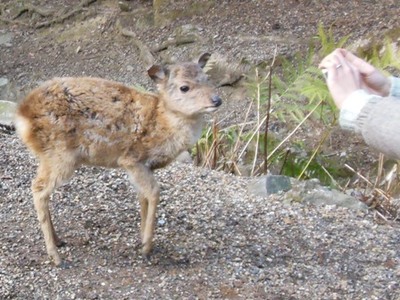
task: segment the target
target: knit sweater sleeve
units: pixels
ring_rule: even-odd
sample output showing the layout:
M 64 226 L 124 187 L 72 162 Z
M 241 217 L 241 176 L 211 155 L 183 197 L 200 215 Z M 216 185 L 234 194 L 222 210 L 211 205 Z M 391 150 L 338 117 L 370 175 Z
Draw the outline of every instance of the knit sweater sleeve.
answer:
M 391 78 L 391 85 L 390 96 L 397 97 L 395 98 L 400 98 L 400 78 L 392 77 Z
M 369 94 L 363 90 L 359 90 L 352 93 L 344 103 L 340 113 L 340 124 L 345 129 L 354 131 L 362 135 L 367 144 L 381 152 L 393 158 L 400 159 L 400 136 L 399 132 L 400 124 L 400 79 L 392 77 L 391 79 L 392 83 L 390 97 L 382 97 L 375 95 Z
M 388 97 L 380 99 L 376 97 L 367 103 L 362 109 L 356 122 L 359 129 L 366 143 L 370 146 L 390 157 L 396 159 L 400 159 L 400 98 Z

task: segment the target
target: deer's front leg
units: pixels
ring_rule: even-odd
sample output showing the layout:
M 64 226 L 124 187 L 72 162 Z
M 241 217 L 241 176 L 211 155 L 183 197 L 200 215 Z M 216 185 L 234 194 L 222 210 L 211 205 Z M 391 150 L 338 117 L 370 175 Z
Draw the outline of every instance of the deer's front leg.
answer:
M 146 197 L 143 194 L 139 193 L 138 198 L 139 198 L 140 206 L 141 225 L 141 235 L 142 241 L 144 238 L 144 231 L 146 223 L 148 211 L 148 201 Z
M 126 164 L 124 166 L 130 176 L 131 180 L 138 192 L 141 209 L 141 228 L 142 246 L 143 244 L 142 253 L 147 256 L 148 256 L 152 249 L 152 243 L 154 232 L 156 215 L 160 192 L 158 183 L 157 183 L 151 170 L 141 163 L 132 163 Z

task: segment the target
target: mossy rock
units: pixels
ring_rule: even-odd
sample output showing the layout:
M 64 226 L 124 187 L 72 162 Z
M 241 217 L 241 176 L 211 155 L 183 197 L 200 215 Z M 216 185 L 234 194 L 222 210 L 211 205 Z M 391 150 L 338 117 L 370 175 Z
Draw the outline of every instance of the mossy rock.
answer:
M 400 40 L 400 28 L 394 28 L 389 30 L 385 33 L 385 37 L 388 38 L 393 41 L 397 41 L 399 44 Z
M 5 124 L 10 125 L 12 122 L 13 121 L 17 105 L 16 103 L 9 101 L 0 100 L 0 124 Z

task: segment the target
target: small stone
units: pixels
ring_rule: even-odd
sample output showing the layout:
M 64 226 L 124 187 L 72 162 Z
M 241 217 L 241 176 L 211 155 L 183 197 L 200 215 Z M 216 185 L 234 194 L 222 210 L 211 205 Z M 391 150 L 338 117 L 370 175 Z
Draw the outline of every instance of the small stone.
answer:
M 118 5 L 121 11 L 124 12 L 128 12 L 132 10 L 132 8 L 130 4 L 128 2 L 124 1 L 118 1 Z
M 8 85 L 9 81 L 7 78 L 1 77 L 0 80 L 0 88 L 3 88 Z
M 192 158 L 189 153 L 188 151 L 185 151 L 178 155 L 178 157 L 176 159 L 177 162 L 182 163 L 191 163 L 193 162 Z
M 13 37 L 11 33 L 7 33 L 3 34 L 0 34 L 0 46 L 3 45 L 5 45 L 7 47 L 12 44 L 11 43 L 12 37 Z
M 252 194 L 260 196 L 268 196 L 270 195 L 288 191 L 291 189 L 291 185 L 290 178 L 286 176 L 278 175 L 266 175 L 250 183 L 248 187 L 248 191 Z
M 288 191 L 291 189 L 291 185 L 290 178 L 286 176 L 278 175 L 267 175 L 266 178 L 266 185 L 267 193 L 268 195 L 275 194 Z

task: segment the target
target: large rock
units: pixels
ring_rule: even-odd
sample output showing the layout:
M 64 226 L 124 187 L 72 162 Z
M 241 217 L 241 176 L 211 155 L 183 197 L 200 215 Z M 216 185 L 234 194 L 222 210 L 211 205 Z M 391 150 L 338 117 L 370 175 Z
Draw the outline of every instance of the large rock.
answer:
M 13 121 L 16 108 L 16 106 L 17 106 L 15 102 L 7 101 L 0 100 L 0 124 L 2 124 L 11 125 Z
M 3 100 L 15 102 L 17 101 L 20 95 L 20 91 L 13 82 L 10 82 L 7 78 L 3 77 L 0 77 L 0 100 Z
M 7 78 L 1 77 L 0 78 L 0 100 L 5 99 L 6 99 L 8 90 L 9 90 L 9 80 Z
M 12 41 L 13 35 L 10 33 L 3 33 L 5 34 L 0 34 L 0 46 L 2 46 L 11 47 L 12 45 Z
M 318 180 L 314 179 L 304 181 L 300 181 L 286 176 L 274 175 L 267 175 L 256 179 L 248 185 L 248 189 L 249 193 L 267 197 L 274 194 L 282 194 L 282 201 L 287 203 L 296 202 L 301 202 L 316 205 L 334 205 L 340 207 L 344 207 L 356 210 L 367 210 L 368 206 L 357 199 L 351 196 L 334 189 L 322 186 Z

